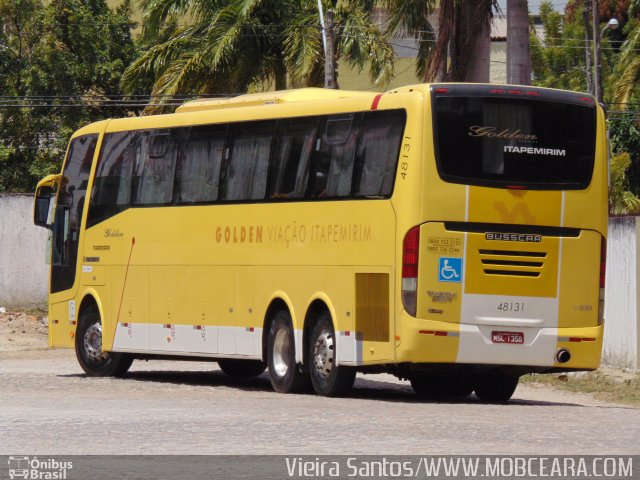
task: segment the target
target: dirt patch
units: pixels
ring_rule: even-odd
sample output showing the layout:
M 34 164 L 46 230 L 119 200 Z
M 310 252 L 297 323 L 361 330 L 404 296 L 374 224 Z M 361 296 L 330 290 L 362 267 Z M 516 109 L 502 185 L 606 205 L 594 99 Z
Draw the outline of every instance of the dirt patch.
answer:
M 640 371 L 607 366 L 592 372 L 579 372 L 563 374 L 555 374 L 539 375 L 535 374 L 522 376 L 521 381 L 529 385 L 544 386 L 564 391 L 590 394 L 595 398 L 604 401 L 625 404 L 640 408 Z
M 0 313 L 0 351 L 10 351 L 40 349 L 48 347 L 48 318 L 46 312 L 36 310 L 27 312 L 10 312 Z

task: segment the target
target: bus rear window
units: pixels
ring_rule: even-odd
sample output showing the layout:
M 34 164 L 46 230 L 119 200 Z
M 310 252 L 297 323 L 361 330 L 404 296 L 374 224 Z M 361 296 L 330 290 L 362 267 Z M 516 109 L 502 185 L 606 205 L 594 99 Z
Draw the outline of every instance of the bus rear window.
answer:
M 434 95 L 434 139 L 436 159 L 440 175 L 447 182 L 496 187 L 517 186 L 534 189 L 585 189 L 590 183 L 594 166 L 596 111 L 593 105 L 579 104 L 574 101 L 548 101 L 537 99 L 507 97 L 439 95 Z

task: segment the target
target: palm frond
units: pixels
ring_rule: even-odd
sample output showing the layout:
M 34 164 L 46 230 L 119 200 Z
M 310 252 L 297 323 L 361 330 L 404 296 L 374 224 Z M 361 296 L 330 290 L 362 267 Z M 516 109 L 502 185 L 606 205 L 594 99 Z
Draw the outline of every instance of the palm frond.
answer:
M 624 68 L 615 85 L 614 94 L 614 102 L 619 105 L 624 109 L 626 105 L 629 101 L 633 93 L 637 90 L 640 83 L 640 57 L 636 57 Z

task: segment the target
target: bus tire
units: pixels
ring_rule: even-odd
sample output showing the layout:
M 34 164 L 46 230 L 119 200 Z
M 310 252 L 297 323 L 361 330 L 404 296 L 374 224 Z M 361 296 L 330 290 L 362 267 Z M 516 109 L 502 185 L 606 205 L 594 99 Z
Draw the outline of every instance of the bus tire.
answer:
M 92 377 L 123 376 L 129 369 L 133 361 L 133 357 L 128 354 L 116 352 L 102 352 L 102 328 L 101 319 L 97 307 L 90 305 L 80 316 L 75 337 L 75 349 L 77 358 L 80 365 L 87 375 Z
M 413 375 L 409 380 L 414 391 L 419 397 L 429 399 L 449 398 L 460 399 L 468 397 L 473 391 L 473 386 L 469 378 L 462 378 L 427 375 Z
M 295 353 L 295 339 L 291 317 L 288 311 L 284 310 L 280 310 L 275 314 L 269 330 L 268 341 L 267 362 L 271 384 L 275 391 L 281 393 L 294 393 L 302 390 L 307 382 L 303 372 L 300 371 L 296 362 Z
M 309 367 L 312 384 L 316 394 L 324 396 L 336 396 L 346 393 L 352 388 L 356 373 L 355 368 L 338 365 L 337 358 L 337 349 L 335 331 L 329 314 L 325 312 L 320 315 L 312 330 L 309 345 Z
M 255 360 L 221 359 L 220 359 L 217 362 L 221 370 L 227 375 L 231 377 L 244 378 L 256 377 L 263 373 L 266 369 L 266 365 L 263 361 Z
M 519 377 L 515 375 L 507 375 L 494 372 L 482 375 L 476 378 L 474 388 L 476 396 L 481 400 L 487 402 L 507 402 L 511 398 L 517 387 L 519 381 Z

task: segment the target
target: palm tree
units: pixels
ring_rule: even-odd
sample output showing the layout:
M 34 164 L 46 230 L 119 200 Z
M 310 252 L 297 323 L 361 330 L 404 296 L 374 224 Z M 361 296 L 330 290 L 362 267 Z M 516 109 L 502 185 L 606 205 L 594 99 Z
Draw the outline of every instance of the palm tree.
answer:
M 497 0 L 420 0 L 386 0 L 385 4 L 390 12 L 388 31 L 393 34 L 409 34 L 415 36 L 420 45 L 417 55 L 417 74 L 426 81 L 463 81 L 480 82 L 489 80 L 489 58 L 490 24 L 493 12 L 498 10 Z M 427 18 L 435 12 L 438 3 L 438 35 Z
M 166 40 L 148 49 L 127 70 L 123 78 L 123 86 L 126 92 L 133 92 L 141 80 L 150 77 L 154 78 L 153 95 L 170 95 L 178 93 L 220 93 L 258 91 L 272 84 L 279 90 L 295 85 L 317 86 L 322 84 L 324 69 L 324 54 L 316 2 L 305 0 L 143 0 L 144 18 L 144 35 L 151 38 L 161 31 L 162 25 L 172 17 L 191 18 L 191 23 L 181 26 Z M 368 64 L 370 77 L 374 84 L 383 86 L 390 81 L 393 73 L 393 50 L 382 31 L 369 19 L 375 2 L 368 0 L 343 1 L 329 0 L 324 7 L 334 9 L 336 30 L 336 55 L 362 71 Z
M 507 0 L 507 83 L 514 84 L 527 85 L 531 85 L 531 66 L 530 43 L 529 27 L 528 4 L 527 0 Z
M 630 33 L 624 43 L 622 44 L 620 56 L 617 63 L 619 68 L 616 75 L 617 79 L 614 89 L 614 102 L 619 105 L 621 110 L 626 109 L 626 105 L 634 95 L 640 94 L 640 90 L 638 87 L 640 84 L 640 55 L 637 54 L 640 49 L 640 23 L 637 23 L 635 27 Z M 640 0 L 634 0 L 630 3 L 629 10 L 629 19 L 640 14 Z

